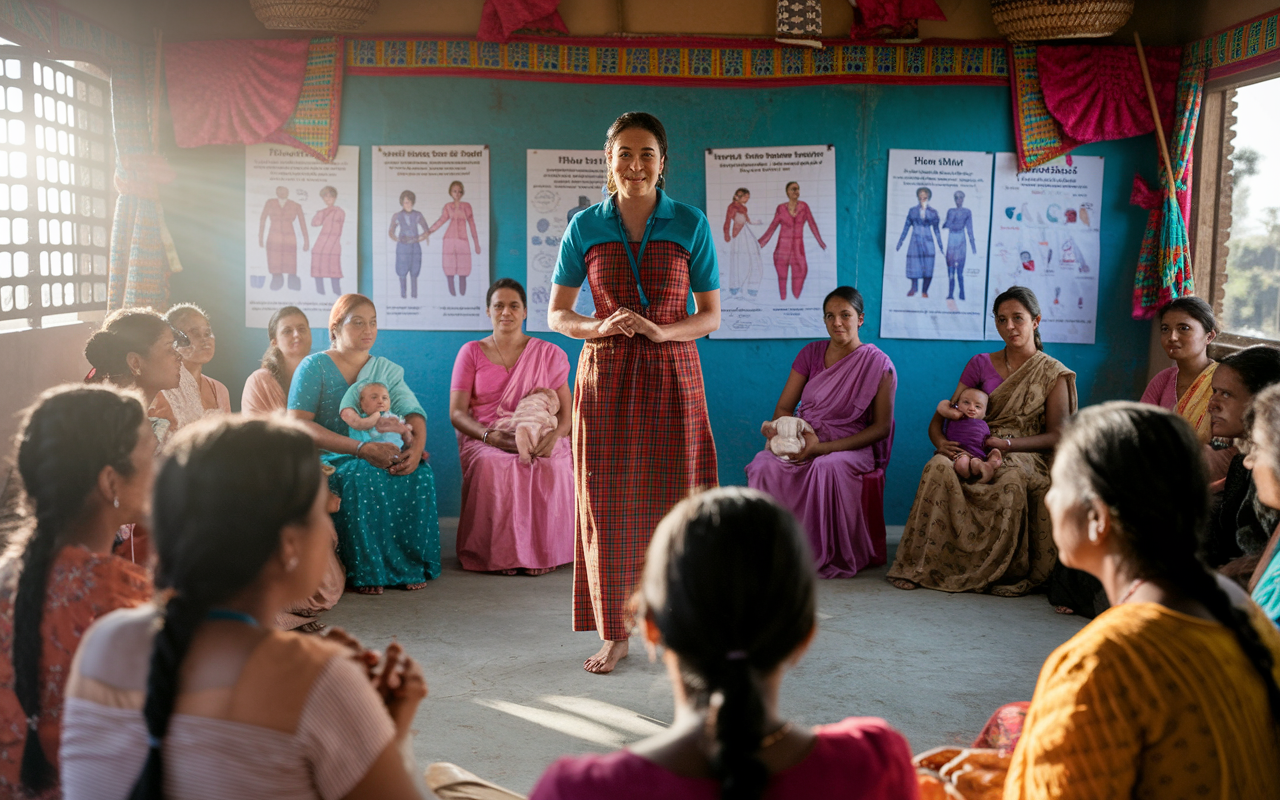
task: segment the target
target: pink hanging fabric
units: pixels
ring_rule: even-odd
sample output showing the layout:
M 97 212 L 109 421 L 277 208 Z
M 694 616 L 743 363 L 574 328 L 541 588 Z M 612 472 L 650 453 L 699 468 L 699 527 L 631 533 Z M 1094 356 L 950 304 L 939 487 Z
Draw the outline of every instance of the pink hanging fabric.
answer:
M 1066 136 L 1080 144 L 1126 138 L 1153 132 L 1154 125 L 1135 48 L 1131 46 L 1066 45 L 1037 47 L 1036 57 L 1040 84 L 1046 106 Z M 1182 47 L 1146 47 L 1147 60 L 1165 132 L 1172 132 L 1176 90 Z
M 224 40 L 165 44 L 165 69 L 169 103 L 174 125 L 176 144 L 185 148 L 219 144 L 249 144 L 263 142 L 289 120 L 298 103 L 307 67 L 310 42 L 306 39 L 274 39 L 270 40 Z
M 854 11 L 854 21 L 850 36 L 855 39 L 876 38 L 903 38 L 916 36 L 919 19 L 936 20 L 946 20 L 945 16 L 934 0 L 856 0 Z
M 568 30 L 557 10 L 560 0 L 485 0 L 477 38 L 481 40 L 507 42 L 517 30 L 528 29 L 559 32 L 567 34 Z

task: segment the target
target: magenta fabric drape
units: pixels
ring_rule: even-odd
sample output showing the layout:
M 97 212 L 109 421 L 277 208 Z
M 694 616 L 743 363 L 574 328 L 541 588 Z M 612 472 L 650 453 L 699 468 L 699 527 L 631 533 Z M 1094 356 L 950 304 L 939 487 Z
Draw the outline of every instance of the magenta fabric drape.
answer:
M 164 48 L 167 89 L 177 145 L 185 148 L 216 144 L 251 144 L 265 141 L 290 119 L 302 92 L 310 43 L 308 39 L 275 39 L 271 40 L 222 40 L 167 44 Z
M 530 29 L 542 31 L 552 31 L 568 34 L 568 30 L 557 10 L 560 0 L 485 0 L 477 38 L 486 41 L 508 41 L 515 32 L 522 29 Z
M 1070 45 L 1037 47 L 1036 56 L 1039 79 L 1046 106 L 1067 136 L 1080 144 L 1126 138 L 1153 132 L 1154 124 L 1135 48 L 1131 46 Z M 1155 94 L 1166 134 L 1173 129 L 1175 95 L 1182 47 L 1145 48 Z

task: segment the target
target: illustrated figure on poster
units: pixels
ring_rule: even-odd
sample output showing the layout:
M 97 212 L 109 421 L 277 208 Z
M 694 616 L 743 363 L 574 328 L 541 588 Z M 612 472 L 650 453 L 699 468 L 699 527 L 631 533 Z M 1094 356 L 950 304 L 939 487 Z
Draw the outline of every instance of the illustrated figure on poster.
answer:
M 466 294 L 466 278 L 470 275 L 472 268 L 470 249 L 467 231 L 468 225 L 473 239 L 476 255 L 482 252 L 471 205 L 461 200 L 465 193 L 465 187 L 461 181 L 452 181 L 448 191 L 452 200 L 444 205 L 440 218 L 429 228 L 428 233 L 433 233 L 448 221 L 449 225 L 444 234 L 442 246 L 442 267 L 448 283 L 449 294 L 454 296 Z M 457 279 L 457 286 L 455 290 L 455 275 Z
M 581 292 L 575 305 L 575 312 L 587 316 L 593 315 L 595 306 L 589 283 L 584 282 Z M 587 196 L 578 196 L 578 205 L 567 212 L 566 227 L 577 214 L 589 208 L 592 204 Z
M 968 243 L 975 255 L 977 253 L 971 210 L 963 206 L 965 198 L 964 192 L 957 190 L 954 195 L 955 207 L 948 210 L 946 219 L 942 226 L 949 231 L 945 255 L 948 272 L 949 289 L 947 299 L 952 300 L 958 282 L 960 302 L 965 300 L 964 278 L 963 274 L 967 257 L 965 235 L 967 231 Z
M 906 276 L 912 284 L 906 296 L 914 296 L 919 289 L 923 298 L 928 298 L 928 290 L 933 277 L 936 255 L 934 244 L 935 238 L 939 249 L 945 250 L 940 233 L 938 212 L 929 205 L 933 192 L 927 187 L 921 187 L 915 191 L 919 204 L 911 208 L 907 214 L 903 230 L 895 250 L 899 252 L 909 233 L 911 237 L 906 257 Z
M 728 279 L 726 285 L 731 296 L 736 295 L 745 290 L 749 296 L 756 297 L 763 274 L 763 263 L 760 244 L 752 227 L 762 225 L 763 221 L 750 219 L 747 207 L 751 194 L 747 188 L 739 188 L 735 193 L 732 201 L 727 208 L 724 230 L 725 241 L 730 244 L 728 256 Z
M 294 231 L 295 220 L 301 230 L 304 252 L 309 250 L 309 237 L 303 210 L 300 204 L 289 199 L 289 188 L 279 185 L 276 190 L 276 197 L 266 200 L 260 219 L 259 236 L 259 246 L 265 248 L 268 270 L 272 277 L 270 289 L 279 290 L 284 284 L 287 275 L 289 289 L 301 290 L 301 282 L 297 274 L 297 238 Z M 270 231 L 263 238 L 270 220 Z
M 578 204 L 567 212 L 566 225 L 571 221 L 575 215 L 588 208 L 591 204 L 589 198 L 586 196 L 578 196 Z
M 786 300 L 787 275 L 790 270 L 793 297 L 799 299 L 807 273 L 807 261 L 804 246 L 804 228 L 807 223 L 821 249 L 826 249 L 809 206 L 799 199 L 800 189 L 798 182 L 793 181 L 786 184 L 785 191 L 789 201 L 778 206 L 772 221 L 759 242 L 760 247 L 767 245 L 775 229 L 780 229 L 778 242 L 773 254 L 773 260 L 778 279 L 781 300 Z
M 321 227 L 311 252 L 311 274 L 315 281 L 317 292 L 321 295 L 325 295 L 324 278 L 330 279 L 333 293 L 337 296 L 342 294 L 340 280 L 343 276 L 341 265 L 341 237 L 345 221 L 345 210 L 335 205 L 338 191 L 332 186 L 325 186 L 319 193 L 326 207 L 316 213 L 311 220 L 311 227 Z
M 406 299 L 406 290 L 411 288 L 411 297 L 416 298 L 418 294 L 418 278 L 421 270 L 422 254 L 421 243 L 428 240 L 430 235 L 427 222 L 422 214 L 414 209 L 417 197 L 411 190 L 404 190 L 400 196 L 401 211 L 394 214 L 388 231 L 390 239 L 397 241 L 395 270 L 399 280 L 401 297 Z

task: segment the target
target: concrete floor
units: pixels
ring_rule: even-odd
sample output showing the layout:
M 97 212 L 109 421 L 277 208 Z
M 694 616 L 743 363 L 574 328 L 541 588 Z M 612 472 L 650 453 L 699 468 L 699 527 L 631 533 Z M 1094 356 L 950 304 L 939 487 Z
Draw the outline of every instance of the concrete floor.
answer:
M 450 760 L 515 791 L 528 793 L 546 765 L 563 754 L 611 750 L 652 733 L 672 720 L 671 691 L 661 664 L 649 663 L 637 636 L 629 656 L 611 676 L 586 674 L 580 663 L 600 646 L 594 633 L 575 633 L 570 630 L 571 567 L 538 578 L 463 572 L 452 552 L 457 520 L 441 519 L 445 567 L 442 578 L 419 592 L 390 591 L 376 598 L 348 593 L 323 620 L 343 627 L 372 648 L 397 638 L 425 669 L 431 694 L 417 713 L 415 749 L 419 765 Z M 908 737 L 914 752 L 949 743 L 969 744 L 992 711 L 1003 702 L 1030 698 L 1042 663 L 1052 650 L 1082 627 L 1084 620 L 1054 614 L 1042 594 L 1013 599 L 920 590 L 906 593 L 887 584 L 884 566 L 851 579 L 819 582 L 820 629 L 811 651 L 783 683 L 782 711 L 797 723 L 816 724 L 854 716 L 882 716 Z

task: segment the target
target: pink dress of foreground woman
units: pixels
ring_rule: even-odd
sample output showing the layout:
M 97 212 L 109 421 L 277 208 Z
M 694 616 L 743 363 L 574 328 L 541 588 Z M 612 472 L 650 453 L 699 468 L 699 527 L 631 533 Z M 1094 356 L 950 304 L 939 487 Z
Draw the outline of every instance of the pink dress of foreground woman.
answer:
M 574 506 L 572 453 L 569 436 L 559 439 L 550 457 L 536 458 L 529 465 L 521 464 L 519 455 L 504 451 L 458 432 L 459 456 L 463 473 L 462 506 L 457 539 L 457 554 L 464 569 L 479 571 L 497 571 L 520 568 L 547 569 L 574 561 Z M 535 388 L 558 389 L 566 385 L 570 367 L 566 353 L 555 344 L 531 338 L 508 375 L 505 368 L 489 360 L 475 340 L 462 346 L 454 366 L 450 390 L 470 393 L 469 413 L 481 424 L 489 428 L 499 416 L 512 413 L 521 399 Z
M 804 524 L 821 578 L 851 577 L 866 567 L 884 563 L 885 555 L 876 551 L 861 500 L 863 476 L 888 465 L 893 439 L 892 430 L 886 438 L 860 449 L 835 452 L 797 463 L 783 460 L 767 450 L 760 452 L 746 468 L 749 486 L 767 492 L 792 511 Z M 896 370 L 887 355 L 873 345 L 863 344 L 827 369 L 824 360 L 829 341 L 818 341 L 805 346 L 795 360 L 791 368 L 807 378 L 797 415 L 812 425 L 820 441 L 826 442 L 851 436 L 867 428 L 873 418 L 873 404 L 885 374 L 891 374 L 896 392 Z
M 874 718 L 848 718 L 840 723 L 816 727 L 817 742 L 803 761 L 772 776 L 763 800 L 790 800 L 794 798 L 839 798 L 843 800 L 915 800 L 917 782 L 911 763 L 907 741 L 882 720 Z M 657 797 L 666 800 L 715 800 L 721 796 L 721 782 L 715 779 L 682 777 L 626 749 L 609 754 L 564 758 L 551 765 L 535 787 L 529 800 L 649 800 Z

